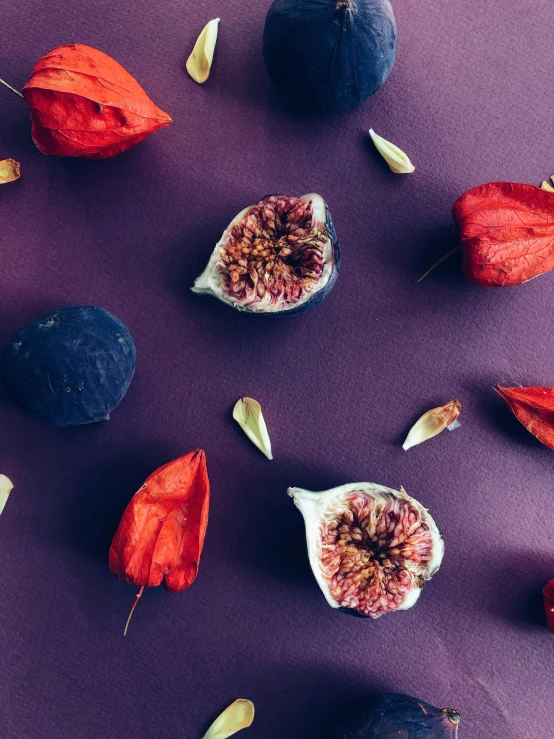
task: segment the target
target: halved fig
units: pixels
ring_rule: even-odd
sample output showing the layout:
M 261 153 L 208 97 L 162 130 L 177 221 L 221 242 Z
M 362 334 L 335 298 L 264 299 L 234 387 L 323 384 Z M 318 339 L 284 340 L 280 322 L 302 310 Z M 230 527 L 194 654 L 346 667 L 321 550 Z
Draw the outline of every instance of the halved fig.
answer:
M 305 521 L 309 559 L 315 577 L 327 601 L 332 607 L 364 617 L 377 618 L 386 613 L 410 608 L 416 603 L 425 582 L 439 569 L 444 551 L 443 539 L 433 519 L 426 509 L 406 493 L 402 487 L 399 491 L 367 482 L 348 484 L 321 492 L 313 492 L 297 488 L 289 488 L 288 492 L 303 515 Z
M 257 203 L 242 210 L 233 220 L 216 246 L 205 270 L 196 280 L 192 288 L 193 292 L 210 294 L 238 310 L 261 314 L 283 314 L 290 315 L 300 313 L 320 303 L 330 291 L 337 279 L 340 263 L 340 251 L 330 212 L 321 196 L 315 193 L 299 197 L 275 195 L 267 196 Z

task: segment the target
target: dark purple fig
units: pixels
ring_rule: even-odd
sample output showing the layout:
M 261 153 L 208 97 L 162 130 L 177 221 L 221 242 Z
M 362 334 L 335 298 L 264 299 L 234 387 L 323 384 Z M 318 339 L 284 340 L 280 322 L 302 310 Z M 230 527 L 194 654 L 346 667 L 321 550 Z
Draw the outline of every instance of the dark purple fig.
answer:
M 355 715 L 351 715 L 333 735 L 333 739 L 457 739 L 460 714 L 451 708 L 439 709 L 422 700 L 403 694 L 385 693 L 373 696 Z
M 134 374 L 136 362 L 135 345 L 128 329 L 120 320 L 105 310 L 92 306 L 70 306 L 60 308 L 20 329 L 12 338 L 4 349 L 1 360 L 1 370 L 4 381 L 15 400 L 30 416 L 55 426 L 81 425 L 107 422 L 112 411 L 125 396 Z
M 216 246 L 205 270 L 196 280 L 192 288 L 193 292 L 209 294 L 238 310 L 263 315 L 291 315 L 301 313 L 320 303 L 331 290 L 338 276 L 340 264 L 340 251 L 331 215 L 322 197 L 315 192 L 301 197 L 271 195 L 244 209 L 235 217 Z
M 396 25 L 390 0 L 274 0 L 266 17 L 263 40 L 263 47 L 265 64 L 271 78 L 285 97 L 298 106 L 318 112 L 341 112 L 359 105 L 376 92 L 388 77 L 395 60 L 397 42 Z

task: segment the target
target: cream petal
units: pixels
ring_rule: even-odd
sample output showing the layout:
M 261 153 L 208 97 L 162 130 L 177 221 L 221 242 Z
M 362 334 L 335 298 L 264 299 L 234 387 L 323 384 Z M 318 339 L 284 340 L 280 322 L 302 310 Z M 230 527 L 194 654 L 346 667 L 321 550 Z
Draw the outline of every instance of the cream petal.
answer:
M 250 726 L 254 719 L 255 710 L 252 702 L 246 699 L 238 699 L 222 712 L 209 728 L 203 739 L 226 739 L 241 730 Z
M 189 74 L 197 83 L 202 84 L 208 79 L 212 64 L 218 33 L 218 26 L 221 18 L 217 18 L 210 21 L 204 28 L 200 34 L 196 42 L 192 52 L 186 63 L 186 68 Z
M 397 174 L 405 174 L 415 172 L 415 167 L 411 162 L 407 155 L 398 147 L 375 133 L 373 129 L 369 129 L 369 133 L 376 148 L 383 157 L 392 171 Z
M 233 418 L 237 421 L 248 437 L 255 445 L 269 460 L 273 460 L 270 440 L 260 404 L 252 398 L 245 397 L 238 400 L 235 405 L 233 411 Z
M 403 449 L 407 450 L 435 436 L 450 426 L 454 424 L 461 411 L 461 403 L 457 400 L 453 400 L 440 407 L 434 408 L 423 414 L 410 430 L 406 439 L 403 445 Z
M 0 474 L 0 514 L 2 513 L 7 502 L 10 493 L 13 488 L 13 485 L 11 481 L 6 475 Z

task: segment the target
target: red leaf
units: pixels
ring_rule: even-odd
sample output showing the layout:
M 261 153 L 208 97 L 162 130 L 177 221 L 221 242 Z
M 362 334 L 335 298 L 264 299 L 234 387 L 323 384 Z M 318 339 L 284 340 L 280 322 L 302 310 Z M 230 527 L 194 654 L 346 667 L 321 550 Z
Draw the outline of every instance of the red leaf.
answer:
M 552 580 L 543 588 L 544 604 L 545 612 L 547 621 L 547 625 L 550 631 L 554 634 L 554 580 Z
M 129 583 L 145 587 L 163 585 L 166 590 L 174 592 L 188 588 L 196 578 L 208 520 L 209 498 L 209 484 L 206 465 L 205 454 L 202 450 L 196 450 L 161 467 L 152 474 L 130 501 L 125 511 L 110 548 L 109 564 L 111 571 Z
M 524 425 L 527 430 L 549 448 L 554 449 L 554 388 L 546 387 L 523 387 L 507 388 L 499 385 L 494 389 L 506 402 L 517 419 Z
M 463 258 L 463 274 L 469 281 L 484 286 L 509 286 L 523 283 L 554 268 L 554 194 L 528 184 L 497 182 L 482 185 L 466 192 L 453 205 L 453 217 L 458 229 Z
M 56 48 L 41 58 L 34 67 L 30 80 L 22 90 L 31 112 L 33 140 L 42 153 L 96 159 L 108 158 L 127 150 L 156 130 L 167 126 L 171 121 L 171 117 L 156 107 L 139 84 L 120 64 L 104 53 L 86 45 L 74 44 Z

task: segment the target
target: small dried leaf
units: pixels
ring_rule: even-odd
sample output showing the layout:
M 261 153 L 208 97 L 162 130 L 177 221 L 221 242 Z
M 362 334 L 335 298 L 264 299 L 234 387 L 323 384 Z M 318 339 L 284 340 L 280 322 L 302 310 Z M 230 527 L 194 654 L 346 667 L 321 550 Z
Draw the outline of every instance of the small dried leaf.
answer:
M 452 400 L 442 406 L 430 410 L 423 414 L 411 429 L 403 445 L 403 449 L 406 450 L 427 440 L 435 436 L 441 432 L 455 421 L 459 415 L 461 410 L 461 403 L 457 400 Z
M 387 163 L 392 172 L 399 174 L 405 174 L 415 172 L 415 167 L 411 162 L 407 155 L 398 147 L 375 133 L 371 128 L 369 132 L 375 146 Z
M 0 514 L 2 513 L 7 502 L 10 493 L 13 488 L 13 485 L 11 481 L 6 475 L 0 474 Z
M 273 460 L 270 440 L 260 404 L 252 398 L 245 397 L 238 400 L 235 405 L 233 411 L 233 417 L 243 429 L 247 436 L 255 445 L 269 460 Z
M 0 161 L 0 184 L 8 183 L 19 179 L 20 175 L 20 164 L 13 159 L 9 158 L 4 160 Z
M 255 710 L 252 701 L 245 699 L 238 699 L 226 709 L 220 715 L 209 728 L 203 739 L 226 739 L 241 730 L 250 726 L 254 719 Z
M 544 190 L 551 192 L 554 192 L 554 188 L 547 180 L 543 181 L 541 185 L 541 189 Z
M 191 54 L 186 63 L 186 69 L 193 80 L 200 84 L 204 83 L 208 79 L 213 61 L 214 52 L 218 34 L 219 17 L 210 21 L 203 29 L 198 38 Z

